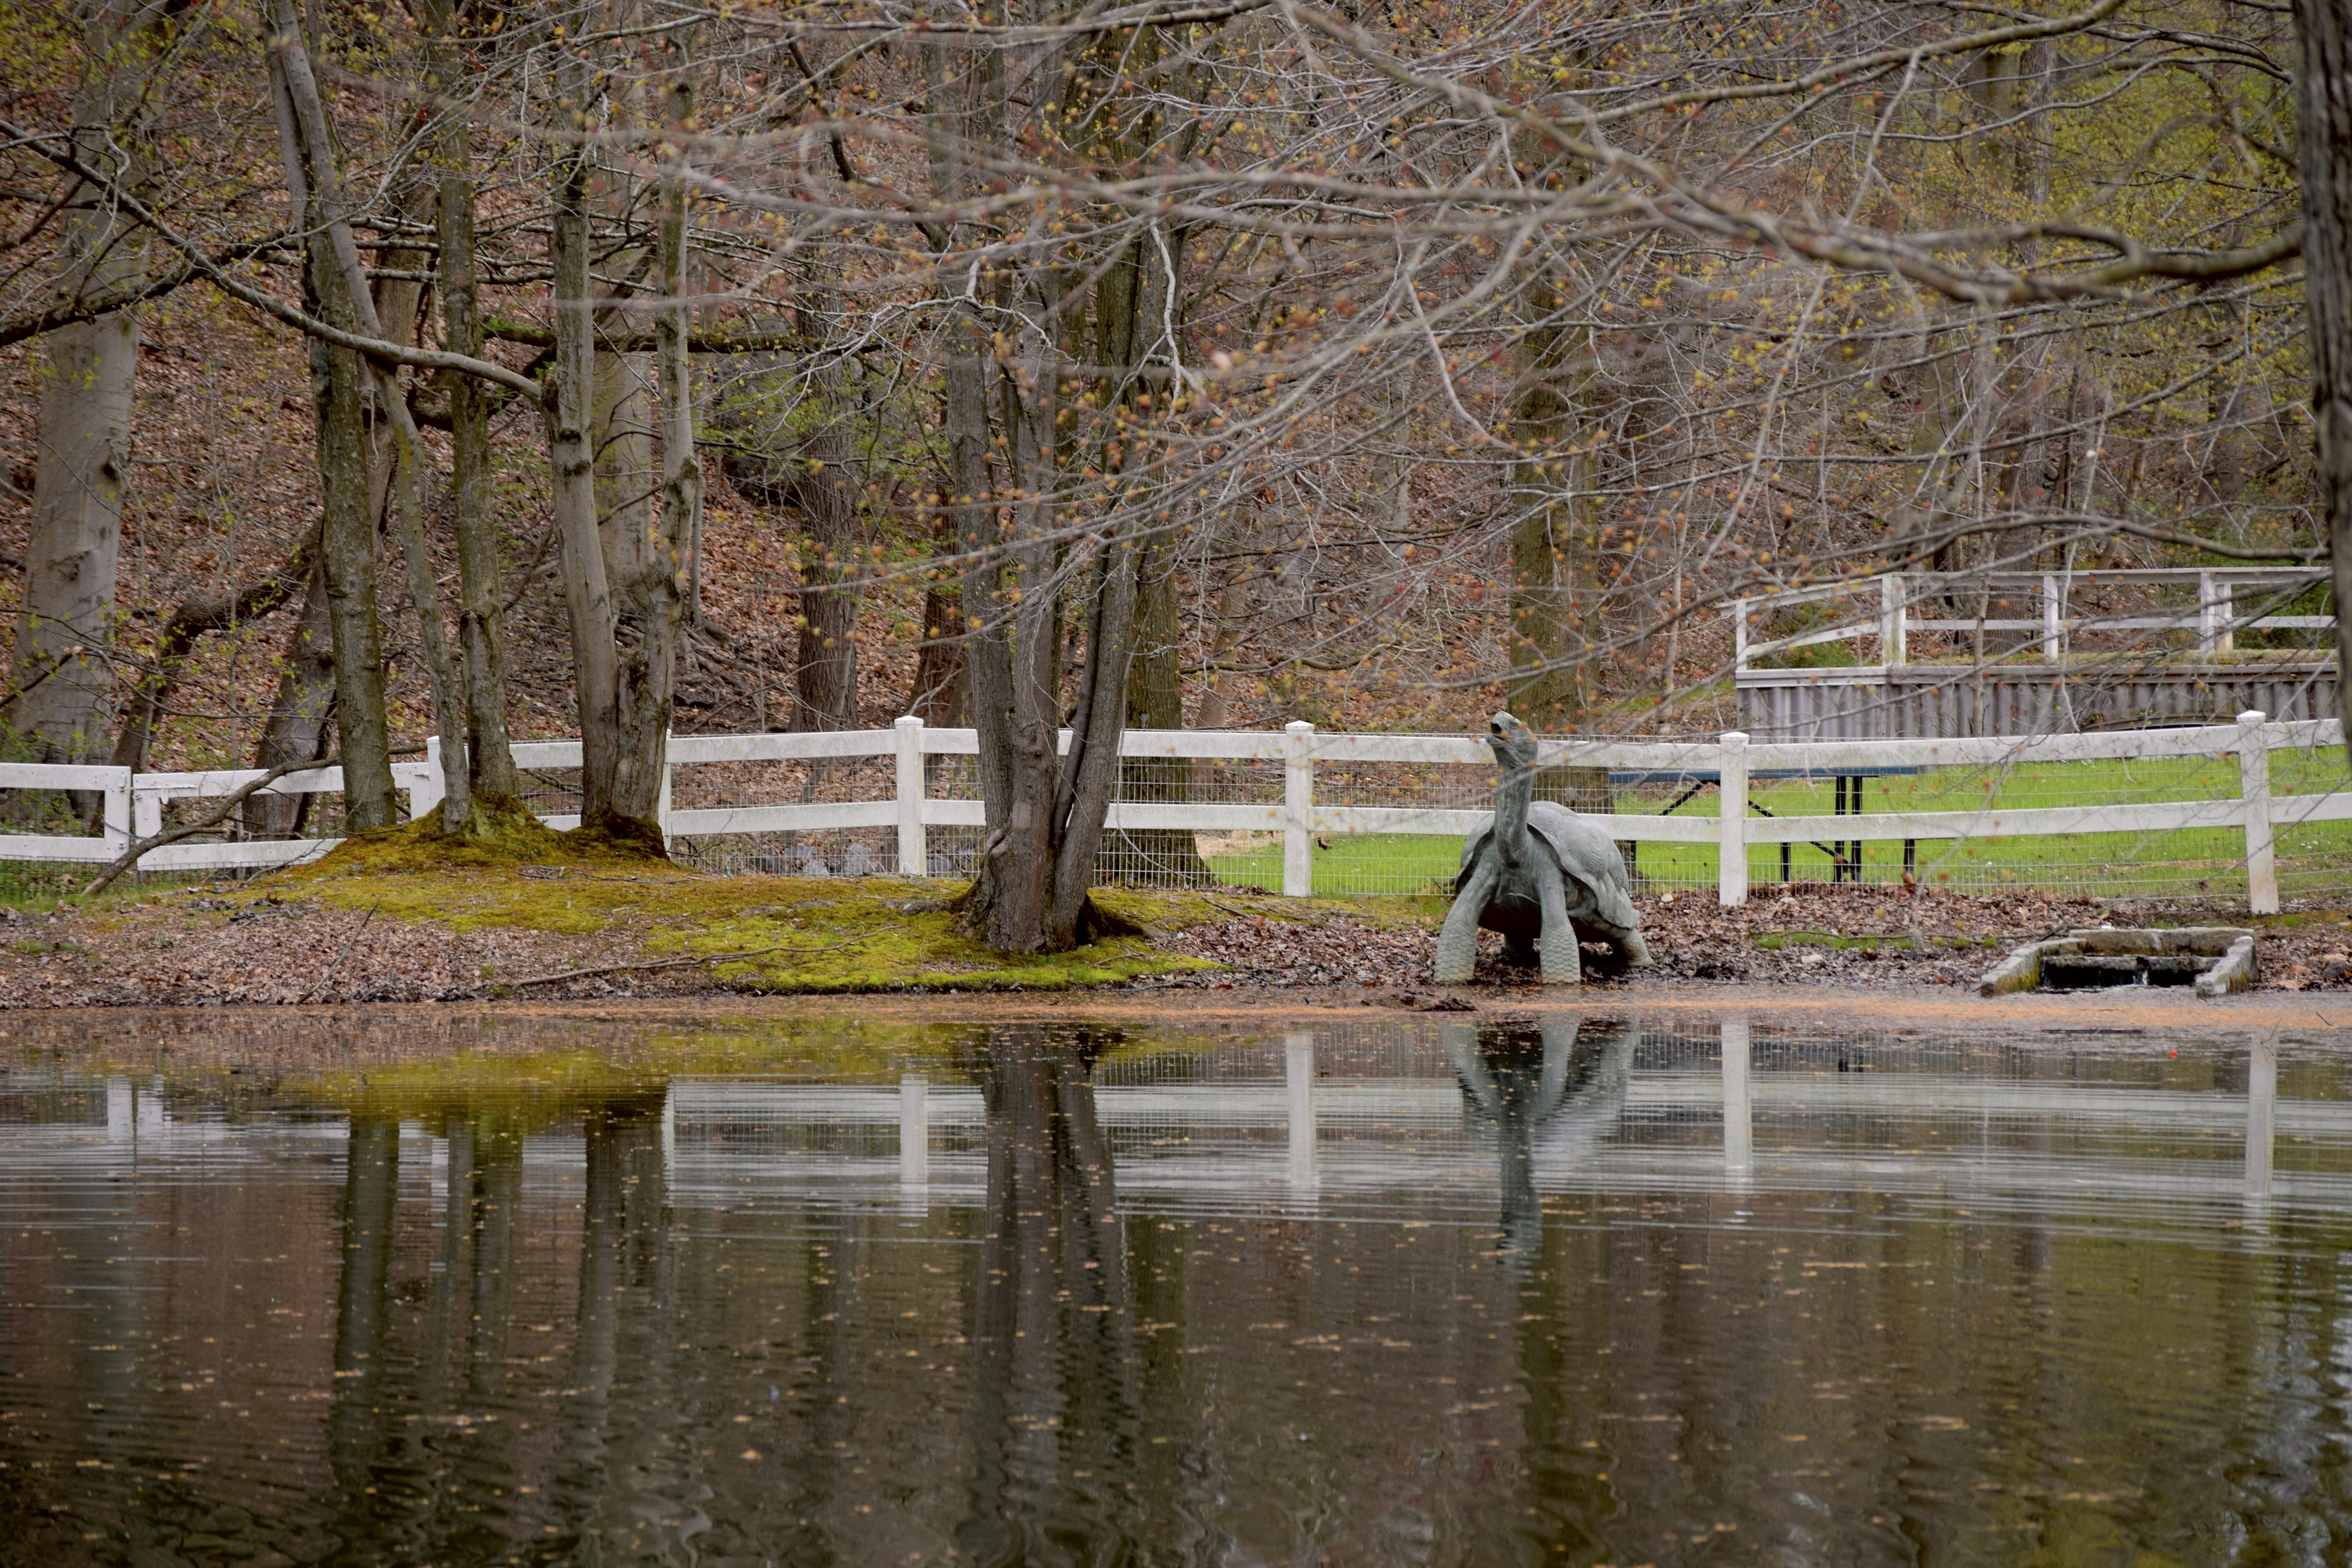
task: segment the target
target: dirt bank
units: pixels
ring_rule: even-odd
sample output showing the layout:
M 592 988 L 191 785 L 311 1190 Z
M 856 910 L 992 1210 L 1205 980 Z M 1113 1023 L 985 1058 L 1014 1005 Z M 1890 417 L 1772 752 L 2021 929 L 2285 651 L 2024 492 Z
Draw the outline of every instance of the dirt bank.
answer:
M 2022 892 L 1979 897 L 1930 889 L 1798 884 L 1758 888 L 1743 909 L 1725 910 L 1706 894 L 1660 894 L 1637 900 L 1656 963 L 1643 977 L 1619 976 L 1600 949 L 1587 949 L 1593 981 L 1604 985 L 1632 979 L 1909 987 L 1970 985 L 2010 947 L 2076 927 L 2113 924 L 2250 924 L 2245 910 L 2219 904 L 2147 906 Z M 1138 980 L 1136 985 L 1171 988 L 1248 986 L 1276 989 L 1354 984 L 1426 986 L 1433 952 L 1434 925 L 1370 930 L 1318 917 L 1224 919 L 1192 927 L 1162 945 L 1219 962 L 1219 971 Z M 2313 907 L 2263 921 L 2263 987 L 2288 990 L 2352 986 L 2352 924 L 2337 910 Z M 1503 963 L 1501 938 L 1484 932 L 1475 988 L 1516 989 L 1538 984 L 1536 972 Z

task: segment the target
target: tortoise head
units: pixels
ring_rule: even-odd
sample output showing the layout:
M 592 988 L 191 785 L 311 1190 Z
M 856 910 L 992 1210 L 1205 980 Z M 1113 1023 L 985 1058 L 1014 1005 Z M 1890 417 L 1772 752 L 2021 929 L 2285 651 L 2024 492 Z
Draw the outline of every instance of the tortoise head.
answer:
M 1506 773 L 1534 768 L 1538 756 L 1538 738 L 1523 722 L 1506 710 L 1496 713 L 1489 721 L 1489 743 L 1498 764 Z

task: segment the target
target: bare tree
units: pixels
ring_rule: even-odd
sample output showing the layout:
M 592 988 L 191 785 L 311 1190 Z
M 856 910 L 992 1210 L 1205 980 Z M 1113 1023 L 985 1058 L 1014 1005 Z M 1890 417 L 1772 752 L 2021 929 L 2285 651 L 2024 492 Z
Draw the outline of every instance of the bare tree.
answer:
M 2336 610 L 2339 709 L 2346 721 L 2347 752 L 2352 754 L 2352 6 L 2340 0 L 2295 0 L 2294 8 L 2301 47 L 2296 85 L 2299 113 L 2298 153 L 2305 224 L 2305 288 L 2314 384 L 2312 404 L 2326 540 L 2331 550 Z
M 395 820 L 375 573 L 375 509 L 370 504 L 368 447 L 364 427 L 365 371 L 356 350 L 312 337 L 310 345 L 323 510 L 321 560 L 327 618 L 335 671 L 335 720 L 350 827 L 361 830 L 389 826 Z M 321 319 L 346 332 L 373 337 L 361 324 L 365 298 L 352 295 L 352 268 L 338 251 L 351 244 L 337 153 L 310 74 L 300 20 L 289 0 L 270 0 L 268 60 L 294 229 L 307 234 L 305 284 Z
M 38 450 L 19 626 L 10 668 L 10 690 L 20 693 L 5 717 L 37 760 L 80 763 L 106 753 L 114 672 L 106 655 L 113 638 L 123 495 L 131 462 L 132 395 L 140 355 L 137 315 L 126 307 L 58 327 L 47 334 L 36 435 Z M 131 184 L 140 181 L 145 132 L 126 119 L 141 103 L 140 90 L 172 8 L 162 0 L 98 0 L 81 19 L 86 64 L 71 108 L 70 146 L 79 159 Z M 64 199 L 54 294 L 66 306 L 136 293 L 147 279 L 147 236 L 122 216 L 106 186 L 77 181 Z
M 1502 700 L 1547 728 L 1694 730 L 1726 718 L 1724 600 L 1941 564 L 2316 559 L 2315 511 L 2341 518 L 2333 306 L 2334 13 L 2311 12 L 2299 67 L 2286 17 L 2256 6 L 2188 20 L 2162 0 L 2112 0 L 1963 25 L 1925 2 L 1756 18 L 1722 5 L 1664 16 L 1467 5 L 1432 15 L 1283 6 L 895 10 L 857 2 L 793 22 L 641 5 L 617 32 L 593 8 L 511 19 L 490 47 L 448 8 L 383 47 L 415 51 L 429 120 L 347 116 L 342 182 L 299 92 L 285 95 L 312 297 L 299 309 L 257 281 L 291 252 L 228 202 L 175 190 L 170 220 L 50 133 L 7 126 L 1 158 L 79 178 L 178 258 L 151 287 L 197 278 L 318 344 L 327 570 L 317 619 L 348 685 L 373 667 L 355 543 L 383 517 L 401 531 L 413 599 L 430 602 L 416 446 L 392 374 L 443 373 L 463 610 L 435 678 L 437 727 L 496 751 L 500 575 L 485 490 L 493 460 L 536 462 L 534 437 L 492 453 L 482 419 L 509 394 L 542 411 L 571 679 L 536 703 L 576 703 L 589 823 L 649 843 L 670 712 L 677 617 L 699 567 L 690 354 L 760 347 L 782 411 L 763 436 L 803 523 L 799 722 L 847 723 L 886 661 L 921 702 L 960 661 L 989 824 L 971 921 L 1008 950 L 1082 941 L 1122 723 L 1265 722 L 1457 727 Z M 411 342 L 386 300 L 428 279 L 441 293 L 442 348 Z M 1 301 L 0 338 L 60 326 L 54 254 L 37 305 Z M 625 417 L 598 421 L 598 374 L 652 354 Z M 401 205 L 402 174 L 431 146 L 439 221 Z M 2306 372 L 2321 389 L 2318 468 L 2294 421 Z M 400 458 L 370 469 L 363 423 L 372 405 Z M 694 37 L 694 113 L 668 94 Z M 920 624 L 920 648 L 886 647 L 875 628 Z M 1188 787 L 1134 766 L 1130 795 Z M 2283 90 L 2306 97 L 2299 158 Z
M 467 763 L 476 799 L 515 802 L 520 787 L 510 748 L 507 710 L 504 590 L 496 521 L 491 509 L 488 392 L 475 376 L 444 372 L 450 433 L 452 520 L 459 563 L 458 653 L 465 684 Z M 446 347 L 459 354 L 479 358 L 482 342 L 473 156 L 465 101 L 456 96 L 467 71 L 458 46 L 458 21 L 452 0 L 425 0 L 425 25 L 428 35 L 429 84 L 439 98 L 440 127 L 434 151 L 437 167 L 438 289 Z

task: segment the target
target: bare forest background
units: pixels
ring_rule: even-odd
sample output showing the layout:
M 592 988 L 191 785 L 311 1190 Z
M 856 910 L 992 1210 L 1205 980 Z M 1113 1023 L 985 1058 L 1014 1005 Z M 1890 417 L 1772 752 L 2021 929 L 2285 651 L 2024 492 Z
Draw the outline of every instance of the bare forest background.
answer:
M 506 5 L 485 0 L 38 0 L 0 6 L 0 521 L 13 754 L 151 768 L 345 764 L 351 826 L 393 820 L 385 758 L 450 735 L 448 829 L 480 828 L 517 790 L 508 738 L 583 734 L 590 828 L 643 838 L 667 733 L 879 727 L 903 712 L 980 728 L 991 837 L 974 920 L 1013 949 L 1078 941 L 1119 725 L 1468 730 L 1504 702 L 1540 731 L 1694 734 L 1730 725 L 1728 599 L 1878 572 L 2322 562 L 2352 452 L 2344 233 L 2352 100 L 2344 8 L 2266 0 L 2105 0 L 2059 14 L 1987 4 L 1297 4 L 1286 0 L 852 0 L 808 5 Z M 247 804 L 253 834 L 295 832 L 295 796 Z

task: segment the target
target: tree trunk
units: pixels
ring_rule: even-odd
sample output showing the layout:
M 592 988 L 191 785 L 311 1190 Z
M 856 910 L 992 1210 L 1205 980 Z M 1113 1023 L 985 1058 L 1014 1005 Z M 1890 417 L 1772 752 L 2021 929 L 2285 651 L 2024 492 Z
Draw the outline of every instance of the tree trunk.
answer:
M 964 631 L 960 597 L 950 589 L 935 584 L 926 590 L 922 616 L 922 639 L 908 696 L 899 711 L 920 718 L 927 726 L 953 727 L 963 721 L 965 706 L 961 638 Z
M 1174 535 L 1163 532 L 1139 549 L 1135 646 L 1126 689 L 1125 724 L 1140 729 L 1177 730 L 1183 727 L 1179 587 Z M 1207 886 L 1215 879 L 1199 853 L 1194 832 L 1179 828 L 1109 830 L 1105 845 L 1106 874 L 1121 880 Z M 1189 802 L 1193 764 L 1183 759 L 1134 758 L 1120 762 L 1120 799 L 1129 802 Z
M 314 342 L 310 354 L 324 526 L 322 552 L 327 625 L 334 665 L 334 720 L 345 784 L 346 825 L 352 832 L 388 826 L 395 821 L 378 612 L 373 510 L 368 504 L 368 466 L 361 385 L 363 371 L 355 354 Z
M 583 137 L 562 153 L 556 167 L 550 247 L 556 344 L 550 397 L 544 403 L 551 458 L 552 502 L 571 635 L 583 751 L 583 826 L 658 842 L 658 831 L 617 816 L 615 794 L 621 742 L 618 685 L 617 618 L 598 527 L 592 432 L 594 384 L 594 306 L 589 293 L 588 185 L 592 169 L 592 144 Z M 558 61 L 560 89 L 572 120 L 569 131 L 584 131 L 592 89 L 586 69 L 568 52 Z
M 423 515 L 422 484 L 428 459 L 396 368 L 370 366 L 382 447 L 377 461 L 388 467 L 393 513 L 432 693 L 436 731 L 442 738 L 444 798 L 437 815 L 445 831 L 467 831 L 473 826 L 470 773 L 464 749 L 465 725 L 461 685 L 454 668 Z M 386 278 L 371 285 L 346 229 L 335 247 L 352 298 L 367 305 L 357 312 L 362 331 L 404 346 L 414 341 L 424 286 L 412 279 Z M 410 173 L 394 203 L 404 216 L 421 223 L 437 205 L 436 186 Z M 421 269 L 431 259 L 425 251 L 387 248 L 379 259 L 386 269 Z M 290 72 L 298 113 L 324 127 L 323 104 L 300 95 L 308 72 Z
M 662 300 L 656 312 L 664 476 L 658 518 L 648 509 L 625 574 L 619 579 L 622 606 L 637 626 L 637 638 L 619 658 L 619 725 L 622 736 L 612 808 L 616 817 L 652 830 L 654 843 L 661 842 L 658 820 L 667 772 L 667 746 L 675 707 L 674 679 L 682 623 L 689 521 L 699 506 L 699 458 L 696 448 L 688 333 L 691 313 L 686 281 L 688 191 L 682 181 L 671 180 L 664 195 L 657 246 Z M 667 124 L 681 134 L 694 115 L 691 81 L 680 77 L 667 94 Z
M 802 537 L 792 674 L 792 706 L 783 728 L 798 733 L 855 728 L 858 713 L 856 628 L 862 596 L 856 584 L 860 532 L 856 492 L 835 440 L 819 436 L 789 453 L 762 453 L 736 445 L 725 456 L 726 471 L 740 492 L 795 514 Z
M 1510 506 L 1511 627 L 1507 701 L 1512 711 L 1539 733 L 1571 730 L 1587 717 L 1593 681 L 1589 664 L 1587 619 L 1594 613 L 1593 531 L 1589 414 L 1598 364 L 1582 331 L 1555 319 L 1561 303 L 1554 282 L 1545 277 L 1528 288 L 1530 321 L 1520 344 L 1520 374 L 1513 405 L 1514 436 L 1523 456 L 1512 464 Z
M 421 500 L 422 477 L 427 456 L 404 405 L 404 392 L 394 376 L 380 374 L 377 382 L 381 403 L 392 409 L 395 454 L 396 517 L 412 600 L 418 617 L 421 647 L 429 673 L 436 733 L 442 738 L 443 800 L 437 811 L 443 832 L 466 832 L 472 825 L 471 771 L 463 752 L 466 723 L 462 687 L 452 663 L 429 545 L 425 531 Z
M 813 455 L 835 450 L 830 444 L 819 444 L 787 460 L 783 493 L 802 519 L 803 538 L 794 684 L 794 706 L 789 727 L 794 732 L 854 729 L 857 719 L 857 647 L 856 634 L 861 596 L 856 584 L 859 535 L 856 492 L 844 466 Z
M 38 461 L 19 626 L 10 676 L 12 689 L 29 688 L 7 717 L 24 752 L 41 762 L 85 763 L 103 750 L 111 668 L 103 653 L 111 641 L 123 483 L 128 465 L 138 331 L 134 316 L 121 312 L 50 333 L 37 426 Z
M 362 406 L 363 367 L 355 353 L 312 338 L 310 349 L 322 499 L 322 546 L 328 624 L 335 663 L 335 720 L 345 788 L 347 827 L 355 831 L 388 826 L 395 820 L 377 604 L 373 512 L 369 504 L 369 467 Z M 305 279 L 322 318 L 344 331 L 357 331 L 362 300 L 353 299 L 335 239 L 349 243 L 332 149 L 316 119 L 303 114 L 303 98 L 316 103 L 315 90 L 307 90 L 308 59 L 291 0 L 270 0 L 270 68 L 295 226 L 307 232 Z M 294 79 L 299 71 L 307 79 L 299 92 Z
M 918 649 L 916 668 L 906 700 L 899 705 L 899 712 L 917 716 L 929 727 L 957 727 L 965 722 L 967 707 L 963 672 L 964 651 L 961 639 L 965 632 L 959 595 L 951 588 L 934 581 L 926 590 L 922 616 L 922 641 Z M 924 759 L 926 793 L 936 786 L 947 759 L 934 752 Z M 951 536 L 939 540 L 937 547 L 941 553 L 951 553 L 955 546 Z M 902 868 L 909 874 L 922 874 L 927 868 Z
M 520 790 L 507 722 L 503 585 L 496 521 L 490 508 L 489 398 L 474 377 L 452 374 L 446 378 L 452 447 L 452 519 L 459 565 L 458 658 L 465 683 L 467 762 L 475 795 L 517 803 Z M 437 144 L 439 273 L 446 349 L 479 358 L 482 344 L 476 254 L 476 197 L 466 119 L 454 105 L 445 103 Z M 452 94 L 467 72 L 456 39 L 457 23 L 453 0 L 425 0 L 431 75 L 436 93 Z
M 454 664 L 424 520 L 423 488 L 430 457 L 423 446 L 397 366 L 369 364 L 375 412 L 376 460 L 388 481 L 394 521 L 419 630 L 418 643 L 430 680 L 436 732 L 442 738 L 443 800 L 438 816 L 446 829 L 463 831 L 472 826 L 471 772 L 467 754 L 461 682 Z M 371 282 L 346 224 L 330 236 L 362 331 L 404 347 L 416 340 L 425 284 L 414 278 L 384 277 Z M 401 170 L 392 203 L 401 216 L 420 225 L 436 216 L 438 190 L 429 169 L 421 163 Z M 330 145 L 331 133 L 307 61 L 290 61 L 288 75 L 297 117 L 316 146 Z M 423 270 L 434 260 L 429 251 L 392 247 L 379 252 L 378 267 L 393 272 Z
M 596 355 L 593 373 L 594 396 L 592 432 L 598 510 L 608 581 L 614 584 L 616 600 L 625 597 L 623 586 L 643 573 L 654 552 L 657 469 L 654 443 L 653 356 L 644 353 L 605 353 Z M 598 310 L 599 324 L 608 331 L 626 328 L 627 308 L 607 302 Z
M 334 710 L 336 684 L 322 553 L 312 558 L 302 608 L 283 657 L 279 686 L 253 760 L 255 769 L 268 770 L 290 762 L 321 760 L 329 754 L 327 739 Z M 262 794 L 250 797 L 242 809 L 243 832 L 248 838 L 277 839 L 299 836 L 313 795 Z
M 1514 437 L 1522 454 L 1512 468 L 1510 552 L 1512 591 L 1507 706 L 1538 733 L 1571 733 L 1588 722 L 1596 681 L 1590 654 L 1600 595 L 1594 567 L 1598 548 L 1592 464 L 1593 405 L 1600 364 L 1583 331 L 1557 321 L 1561 298 L 1548 276 L 1532 282 L 1528 292 L 1531 321 L 1520 344 L 1521 373 L 1513 405 Z M 1538 777 L 1538 795 L 1587 812 L 1608 812 L 1612 802 L 1606 769 L 1551 769 Z
M 1124 694 L 1124 723 L 1137 728 L 1178 729 L 1183 727 L 1179 584 L 1175 533 L 1163 531 L 1138 545 L 1135 647 Z M 1165 363 L 1172 345 L 1165 342 L 1175 281 L 1170 275 L 1181 250 L 1181 235 L 1171 243 L 1156 230 L 1132 242 L 1097 288 L 1097 349 L 1104 363 L 1139 368 L 1154 360 Z M 1100 875 L 1120 880 L 1202 885 L 1214 881 L 1190 829 L 1124 829 L 1108 833 Z M 1120 799 L 1132 802 L 1178 803 L 1191 800 L 1192 764 L 1186 760 L 1133 758 L 1120 762 Z M 1129 408 L 1143 385 L 1139 377 L 1119 390 L 1119 402 Z M 1113 426 L 1112 445 L 1124 448 L 1118 427 Z M 1106 470 L 1122 466 L 1106 453 Z
M 128 472 L 139 346 L 136 317 L 124 310 L 49 332 L 34 436 L 38 455 L 18 632 L 10 671 L 10 689 L 26 692 L 5 717 L 24 752 L 43 762 L 85 763 L 105 753 L 113 669 L 105 653 L 112 640 L 123 490 Z M 168 11 L 164 5 L 109 0 L 95 7 L 84 29 L 90 64 L 72 106 L 74 153 L 93 167 L 111 171 L 120 160 L 119 145 L 137 141 L 115 123 L 137 100 L 136 69 Z M 137 289 L 148 273 L 145 232 L 120 220 L 105 193 L 85 187 L 72 195 L 63 217 L 55 298 L 59 305 Z
M 2294 12 L 2300 37 L 2298 157 L 2305 217 L 2304 260 L 2314 384 L 2312 404 L 2332 565 L 2337 628 L 2339 713 L 2346 719 L 2347 754 L 2352 754 L 2352 0 L 2294 0 Z
M 432 694 L 436 731 L 442 738 L 443 800 L 437 815 L 445 831 L 468 832 L 474 826 L 462 686 L 454 664 L 423 514 L 423 485 L 428 461 L 397 367 L 371 364 L 372 381 L 390 467 L 394 515 Z M 370 285 L 347 227 L 337 237 L 336 250 L 353 299 L 369 302 L 360 315 L 362 331 L 404 346 L 415 341 L 424 286 L 414 279 L 389 278 Z M 438 204 L 436 184 L 411 174 L 394 204 L 405 217 L 422 223 Z M 380 264 L 388 269 L 422 269 L 431 259 L 424 251 L 390 248 L 381 253 Z M 316 102 L 297 98 L 298 107 L 310 113 Z
M 987 305 L 969 294 L 954 305 L 947 322 L 941 405 L 952 509 L 965 561 L 961 598 L 966 620 L 966 681 L 975 723 L 986 827 L 980 874 L 964 900 L 965 923 L 1001 952 L 1067 951 L 1107 927 L 1087 895 L 1116 773 L 1135 595 L 1135 552 L 1128 541 L 1106 536 L 1071 545 L 1066 560 L 1053 539 L 1058 449 L 1056 345 L 1040 340 L 1030 322 L 1053 319 L 1049 301 L 1032 295 L 1033 313 L 1006 312 L 1014 362 L 1000 378 L 1009 483 L 1001 500 L 991 475 L 990 364 L 995 356 L 985 311 L 1011 303 L 1012 280 L 1000 275 Z M 946 202 L 963 199 L 973 183 L 963 148 L 992 144 L 1002 131 L 1007 86 L 1002 58 L 993 52 L 963 54 L 926 47 L 933 192 Z M 1091 581 L 1089 627 L 1067 757 L 1057 757 L 1060 594 L 1052 587 L 1058 569 L 1071 580 Z M 956 231 L 940 231 L 933 239 L 942 249 L 957 242 Z

